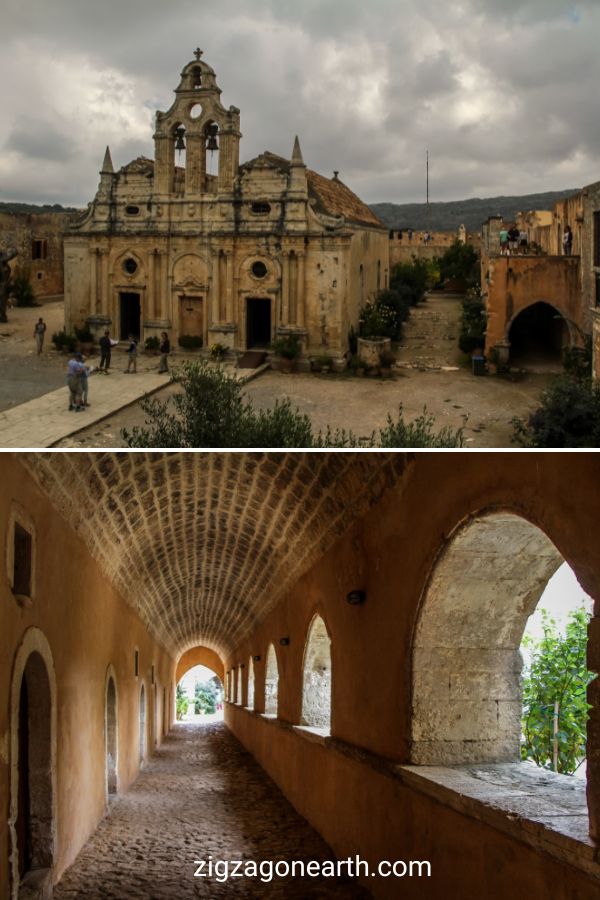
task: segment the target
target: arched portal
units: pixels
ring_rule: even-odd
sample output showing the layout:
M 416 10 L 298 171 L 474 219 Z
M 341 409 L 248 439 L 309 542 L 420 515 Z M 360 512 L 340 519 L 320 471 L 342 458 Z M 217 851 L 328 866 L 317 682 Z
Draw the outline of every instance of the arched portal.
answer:
M 414 637 L 412 683 L 412 762 L 431 765 L 518 761 L 521 727 L 521 656 L 519 648 L 527 619 L 534 610 L 547 583 L 564 559 L 555 546 L 539 528 L 515 514 L 501 512 L 475 516 L 456 531 L 438 558 L 425 592 Z
M 56 768 L 56 689 L 51 651 L 43 633 L 32 627 L 26 634 L 15 660 L 11 690 L 11 796 L 8 822 L 11 842 L 12 896 L 15 900 L 21 892 L 20 886 L 34 879 L 36 884 L 51 888 L 56 838 L 55 788 Z
M 567 322 L 554 307 L 544 302 L 537 302 L 520 312 L 514 319 L 509 329 L 510 357 L 512 362 L 524 364 L 562 362 L 562 349 L 570 344 L 570 335 Z
M 301 724 L 330 731 L 331 723 L 331 642 L 324 621 L 320 616 L 316 615 L 313 619 L 309 628 L 304 654 L 303 675 L 302 707 Z
M 254 687 L 255 679 L 253 658 L 250 656 L 248 664 L 248 673 L 247 696 L 247 708 L 254 710 L 254 696 L 255 692 Z
M 118 725 L 117 696 L 115 680 L 112 673 L 107 677 L 105 699 L 105 771 L 107 800 L 116 794 L 118 789 Z
M 140 763 L 143 763 L 146 755 L 146 701 L 145 686 L 142 684 L 140 692 L 139 711 L 139 755 Z
M 265 715 L 278 716 L 278 685 L 279 675 L 277 658 L 273 644 L 270 644 L 267 654 L 265 673 Z

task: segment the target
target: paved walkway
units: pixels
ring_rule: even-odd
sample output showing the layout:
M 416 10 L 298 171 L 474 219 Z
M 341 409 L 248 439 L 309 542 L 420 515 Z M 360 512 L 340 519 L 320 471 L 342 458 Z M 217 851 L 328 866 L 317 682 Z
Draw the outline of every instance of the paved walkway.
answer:
M 196 859 L 259 861 L 333 859 L 333 853 L 312 828 L 293 809 L 278 789 L 222 724 L 202 726 L 178 725 L 145 768 L 130 791 L 114 801 L 108 814 L 54 890 L 54 900 L 113 898 L 119 900 L 152 900 L 198 898 L 339 898 L 343 900 L 365 900 L 369 895 L 354 881 L 330 878 L 275 878 L 266 884 L 258 878 L 238 878 L 221 883 L 214 878 L 194 878 Z
M 61 388 L 7 410 L 0 412 L 0 446 L 7 448 L 25 447 L 40 448 L 51 447 L 59 441 L 160 389 L 169 383 L 169 375 L 159 375 L 155 372 L 139 372 L 135 374 L 126 374 L 122 371 L 113 370 L 108 376 L 94 373 L 89 378 L 89 394 L 90 406 L 83 411 L 77 413 L 68 410 L 68 390 L 66 384 Z

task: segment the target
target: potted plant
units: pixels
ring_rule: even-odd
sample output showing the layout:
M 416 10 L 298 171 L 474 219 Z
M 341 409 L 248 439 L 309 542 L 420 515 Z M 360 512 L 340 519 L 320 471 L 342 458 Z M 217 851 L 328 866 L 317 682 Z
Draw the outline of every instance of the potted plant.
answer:
M 92 333 L 88 326 L 86 325 L 81 328 L 75 328 L 75 332 L 77 341 L 77 347 L 78 351 L 86 355 L 90 355 L 93 351 L 94 347 L 94 338 Z
M 70 353 L 75 351 L 77 345 L 77 341 L 76 337 L 67 333 L 63 329 L 52 336 L 52 341 L 59 352 L 65 353 Z
M 151 356 L 156 356 L 159 350 L 160 346 L 160 338 L 154 335 L 146 338 L 144 345 L 146 355 Z
M 224 359 L 229 349 L 224 345 L 220 343 L 214 343 L 210 349 L 211 358 L 215 361 L 220 362 Z
M 294 368 L 294 363 L 300 354 L 301 350 L 300 342 L 297 335 L 291 334 L 289 335 L 280 337 L 273 342 L 272 347 L 274 352 L 279 359 L 279 367 L 281 372 L 291 373 Z
M 185 350 L 193 350 L 202 348 L 203 342 L 202 337 L 197 335 L 181 335 L 178 340 L 178 343 L 181 348 Z

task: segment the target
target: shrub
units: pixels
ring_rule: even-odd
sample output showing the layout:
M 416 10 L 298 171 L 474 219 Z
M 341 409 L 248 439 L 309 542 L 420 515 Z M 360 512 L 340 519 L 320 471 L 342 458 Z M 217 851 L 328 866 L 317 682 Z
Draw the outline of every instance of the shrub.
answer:
M 361 337 L 368 339 L 373 339 L 387 337 L 394 339 L 398 331 L 398 321 L 395 311 L 390 307 L 381 305 L 376 301 L 374 302 L 367 302 L 361 310 L 360 319 L 360 329 Z
M 480 284 L 479 255 L 471 244 L 464 244 L 456 240 L 438 260 L 441 281 L 454 279 L 465 282 L 467 286 L 475 286 Z
M 459 340 L 459 346 L 462 352 L 469 353 L 479 347 L 483 347 L 485 343 L 487 320 L 487 314 L 484 302 L 477 290 L 467 295 L 462 303 L 461 330 Z
M 160 338 L 155 335 L 146 338 L 144 344 L 145 350 L 152 351 L 158 350 L 160 347 Z
M 182 720 L 187 713 L 189 708 L 189 701 L 187 695 L 180 684 L 178 684 L 176 690 L 176 716 L 177 720 Z
M 84 325 L 82 328 L 76 327 L 75 330 L 75 334 L 78 341 L 82 343 L 93 343 L 94 337 L 88 325 Z
M 30 269 L 18 267 L 13 273 L 11 279 L 11 292 L 14 298 L 17 307 L 38 307 L 31 282 Z
M 297 335 L 291 334 L 279 338 L 274 341 L 272 345 L 272 348 L 276 355 L 285 359 L 295 359 L 300 355 L 301 349 L 300 341 Z
M 193 335 L 181 335 L 178 340 L 178 345 L 184 349 L 191 350 L 202 348 L 203 344 L 203 340 L 201 336 Z
M 52 336 L 52 341 L 58 351 L 71 352 L 75 351 L 77 344 L 77 338 L 73 335 L 68 334 L 63 329 Z
M 226 355 L 229 349 L 224 345 L 218 342 L 211 345 L 210 350 L 211 358 L 218 361 L 223 359 Z
M 403 295 L 408 302 L 408 306 L 414 306 L 423 300 L 426 292 L 432 281 L 433 275 L 430 265 L 426 261 L 413 258 L 412 262 L 397 264 L 392 271 L 390 281 L 390 289 Z
M 583 381 L 590 378 L 592 374 L 593 353 L 591 336 L 586 336 L 584 347 L 565 347 L 563 351 L 563 366 L 566 373 L 578 381 Z
M 464 446 L 463 428 L 455 430 L 448 426 L 443 427 L 438 433 L 434 432 L 435 420 L 426 410 L 412 422 L 406 423 L 403 416 L 403 409 L 400 405 L 398 416 L 394 421 L 389 414 L 386 427 L 380 430 L 378 443 L 372 445 L 387 448 L 401 448 L 405 447 L 416 448 L 452 448 Z
M 527 420 L 512 419 L 514 429 L 513 441 L 525 447 L 558 448 L 577 448 L 600 447 L 600 385 L 593 385 L 588 381 L 579 381 L 567 376 L 561 376 L 542 394 L 539 408 L 530 415 Z

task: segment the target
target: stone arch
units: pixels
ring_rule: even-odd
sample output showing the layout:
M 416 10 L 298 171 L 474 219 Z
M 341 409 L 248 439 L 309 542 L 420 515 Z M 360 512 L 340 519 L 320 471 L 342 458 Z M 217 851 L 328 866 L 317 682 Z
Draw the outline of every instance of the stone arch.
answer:
M 118 700 L 116 674 L 111 664 L 107 671 L 105 682 L 105 789 L 106 801 L 118 793 Z
M 433 765 L 518 761 L 519 755 L 521 704 L 521 655 L 519 649 L 528 616 L 533 612 L 551 576 L 564 559 L 549 537 L 537 525 L 510 511 L 488 511 L 475 514 L 456 528 L 437 558 L 422 597 L 412 646 L 412 673 L 411 762 L 418 764 Z
M 506 340 L 510 345 L 510 356 L 512 360 L 517 361 L 531 356 L 561 359 L 562 351 L 565 346 L 577 343 L 575 327 L 558 306 L 545 300 L 536 300 L 519 310 L 506 325 Z
M 146 697 L 145 684 L 142 682 L 139 695 L 139 757 L 140 765 L 142 765 L 145 759 L 147 751 L 146 717 Z
M 21 879 L 34 870 L 38 879 L 43 871 L 48 871 L 43 881 L 51 886 L 57 839 L 56 790 L 56 742 L 57 724 L 56 681 L 52 654 L 48 641 L 41 630 L 31 627 L 25 634 L 14 660 L 10 699 L 10 803 L 8 824 L 10 840 L 11 898 L 17 900 Z
M 174 287 L 179 289 L 183 288 L 207 291 L 210 268 L 209 264 L 205 257 L 197 253 L 183 252 L 175 258 L 172 267 L 172 278 Z
M 278 691 L 279 673 L 277 655 L 273 644 L 271 643 L 268 648 L 265 669 L 265 687 L 264 710 L 266 715 L 270 715 L 276 717 L 278 714 Z
M 308 629 L 304 653 L 303 667 L 301 724 L 325 730 L 329 733 L 331 726 L 331 694 L 332 676 L 331 653 L 331 640 L 324 621 L 317 613 L 313 618 Z
M 223 684 L 225 680 L 224 665 L 219 655 L 214 651 L 207 647 L 199 646 L 186 651 L 179 659 L 176 670 L 176 682 L 178 683 L 187 673 L 191 669 L 198 665 L 202 665 L 212 670 L 220 679 Z
M 246 707 L 252 710 L 254 709 L 255 685 L 255 676 L 253 659 L 251 655 L 248 662 L 247 685 L 247 700 Z

